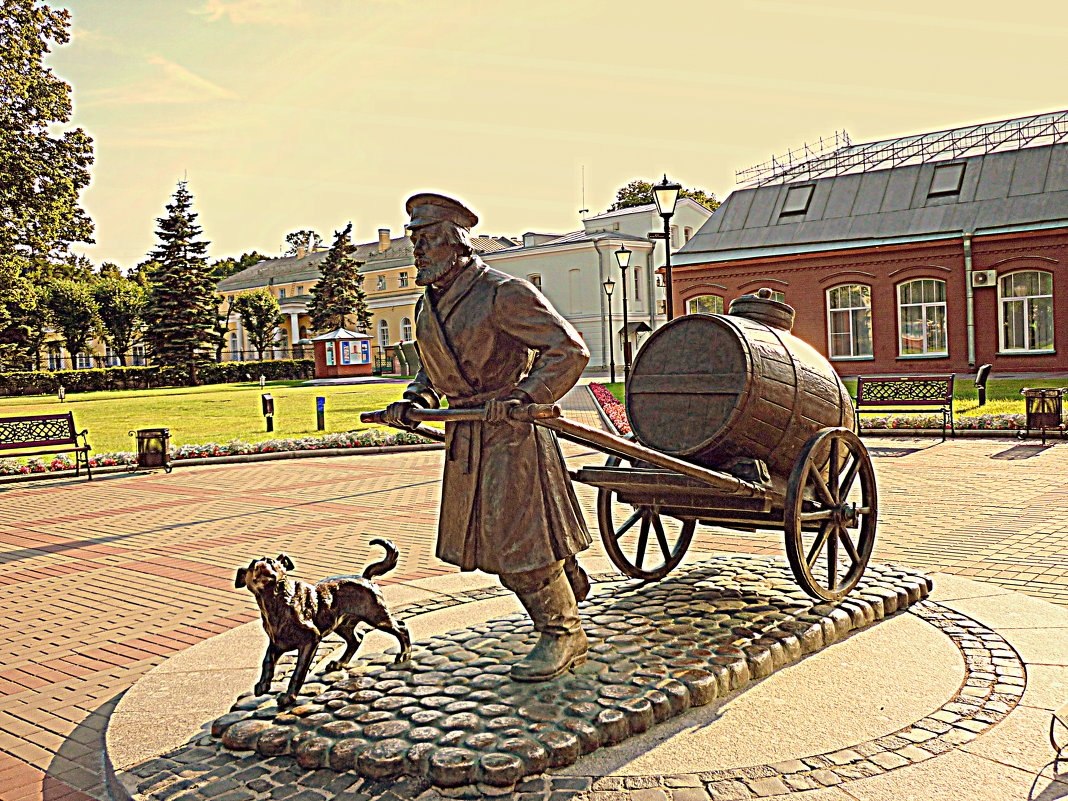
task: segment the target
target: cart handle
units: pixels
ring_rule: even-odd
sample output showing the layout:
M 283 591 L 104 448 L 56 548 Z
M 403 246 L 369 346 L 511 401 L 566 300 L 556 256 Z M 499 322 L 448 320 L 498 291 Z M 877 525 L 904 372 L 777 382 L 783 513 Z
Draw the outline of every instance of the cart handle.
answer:
M 410 423 L 435 422 L 486 421 L 485 406 L 467 408 L 427 409 L 415 407 L 410 408 L 405 416 L 405 420 Z M 561 418 L 562 414 L 560 407 L 554 404 L 523 404 L 509 408 L 508 416 L 512 421 L 530 423 L 540 420 Z M 360 413 L 360 422 L 367 423 L 388 424 L 385 419 L 385 410 Z

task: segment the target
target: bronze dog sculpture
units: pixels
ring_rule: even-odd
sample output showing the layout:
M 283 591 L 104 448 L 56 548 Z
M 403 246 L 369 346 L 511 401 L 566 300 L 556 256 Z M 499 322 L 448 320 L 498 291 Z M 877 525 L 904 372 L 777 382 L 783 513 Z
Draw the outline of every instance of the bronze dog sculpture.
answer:
M 386 550 L 386 558 L 366 567 L 362 576 L 339 576 L 328 578 L 314 585 L 287 577 L 286 571 L 294 569 L 294 562 L 284 553 L 276 559 L 267 558 L 255 559 L 248 566 L 237 570 L 235 588 L 246 587 L 254 594 L 261 612 L 263 625 L 270 641 L 262 665 L 262 673 L 254 689 L 257 695 L 268 694 L 278 657 L 289 651 L 298 650 L 297 661 L 286 692 L 278 696 L 278 708 L 290 707 L 303 684 L 315 653 L 323 637 L 336 631 L 347 645 L 340 659 L 326 664 L 326 673 L 347 666 L 361 644 L 363 633 L 355 630 L 360 623 L 391 633 L 398 639 L 401 649 L 395 661 L 399 663 L 410 658 L 411 646 L 409 633 L 405 624 L 395 619 L 387 609 L 379 589 L 371 580 L 386 573 L 397 565 L 399 554 L 393 542 L 374 538 L 370 543 L 380 545 Z

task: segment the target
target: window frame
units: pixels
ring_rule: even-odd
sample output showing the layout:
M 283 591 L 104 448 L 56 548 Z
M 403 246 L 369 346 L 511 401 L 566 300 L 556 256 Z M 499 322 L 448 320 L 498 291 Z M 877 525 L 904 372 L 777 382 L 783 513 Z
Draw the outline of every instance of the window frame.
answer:
M 814 192 L 815 184 L 802 184 L 798 185 L 792 185 L 788 188 L 778 218 L 793 218 L 805 215 L 809 209 Z
M 723 310 L 725 305 L 725 299 L 720 295 L 713 293 L 705 293 L 707 294 L 698 295 L 685 299 L 685 314 L 723 314 Z M 700 309 L 694 310 L 691 309 L 691 304 L 699 301 L 704 298 L 713 298 L 717 300 L 719 309 L 718 311 L 705 311 Z
M 1051 271 L 1035 269 L 1025 269 L 998 275 L 998 337 L 999 355 L 1047 355 L 1056 353 L 1055 324 L 1055 299 L 1054 276 Z M 1007 302 L 1022 301 L 1024 318 L 1027 318 L 1033 299 L 1044 299 L 1049 298 L 1051 337 L 1052 344 L 1048 347 L 1038 348 L 1031 347 L 1019 348 L 1010 348 L 1005 345 L 1005 311 Z M 1050 289 L 1049 294 L 1014 296 L 1006 297 L 1003 292 L 1004 282 L 1012 277 L 1030 273 L 1035 274 L 1048 277 Z M 1025 323 L 1024 330 L 1025 338 L 1029 338 L 1029 327 Z
M 827 346 L 828 359 L 832 361 L 853 361 L 874 360 L 873 312 L 871 298 L 872 294 L 870 285 L 858 283 L 844 283 L 828 288 L 825 292 L 825 299 Z M 833 312 L 851 312 L 848 316 L 849 321 L 850 355 L 834 355 L 834 345 L 836 333 L 840 334 L 846 332 L 837 332 L 832 328 Z M 853 306 L 833 307 L 831 301 L 831 294 L 849 287 L 858 287 L 867 291 L 868 302 L 867 306 Z M 860 353 L 856 343 L 853 312 L 861 309 L 866 309 L 868 314 L 868 343 L 871 349 L 870 353 Z
M 380 319 L 378 326 L 378 337 L 379 345 L 383 350 L 389 346 L 389 325 L 388 321 L 384 319 Z
M 382 275 L 377 276 L 376 289 L 378 291 L 384 291 L 386 288 L 386 276 Z
M 398 273 L 398 284 L 399 288 L 406 288 L 409 284 L 409 276 L 406 271 L 402 271 Z
M 944 358 L 949 356 L 949 322 L 947 300 L 947 283 L 944 279 L 929 277 L 919 277 L 904 281 L 896 285 L 898 340 L 898 358 L 906 359 L 921 358 Z M 923 349 L 920 353 L 905 353 L 905 322 L 903 318 L 903 311 L 905 307 L 920 308 L 924 326 Z M 941 300 L 903 303 L 902 297 L 905 286 L 930 282 L 941 285 Z M 928 318 L 928 309 L 942 307 L 944 326 L 943 338 L 945 346 L 943 350 L 928 350 L 929 338 L 927 330 L 931 322 Z
M 407 317 L 403 317 L 400 324 L 401 328 L 401 341 L 412 341 L 414 338 L 414 331 L 411 319 Z

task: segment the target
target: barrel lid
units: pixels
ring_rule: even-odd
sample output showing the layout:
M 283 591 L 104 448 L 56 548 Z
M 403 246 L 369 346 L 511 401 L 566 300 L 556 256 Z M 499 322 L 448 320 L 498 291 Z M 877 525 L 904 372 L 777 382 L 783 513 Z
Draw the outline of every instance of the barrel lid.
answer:
M 767 288 L 761 288 L 754 294 L 746 294 L 735 299 L 730 303 L 728 314 L 748 318 L 782 330 L 791 331 L 793 326 L 795 314 L 793 307 L 772 298 L 772 290 Z

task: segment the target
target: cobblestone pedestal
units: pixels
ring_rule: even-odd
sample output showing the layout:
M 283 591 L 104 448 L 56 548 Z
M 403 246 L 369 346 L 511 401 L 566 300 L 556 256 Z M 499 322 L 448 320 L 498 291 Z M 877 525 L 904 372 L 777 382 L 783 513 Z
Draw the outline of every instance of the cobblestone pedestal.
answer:
M 925 598 L 931 586 L 925 576 L 906 570 L 873 564 L 849 598 L 837 603 L 816 603 L 797 588 L 787 566 L 780 561 L 748 556 L 718 557 L 681 570 L 657 584 L 603 584 L 581 608 L 591 646 L 587 664 L 553 682 L 529 684 L 510 681 L 507 671 L 535 644 L 528 620 L 514 615 L 450 632 L 431 642 L 416 643 L 410 662 L 396 666 L 390 653 L 368 656 L 354 669 L 326 674 L 307 684 L 292 708 L 279 712 L 273 696 L 244 696 L 211 727 L 225 748 L 270 758 L 289 755 L 305 770 L 329 769 L 374 780 L 407 778 L 437 788 L 479 787 L 486 793 L 507 792 L 526 777 L 570 764 L 603 746 L 617 744 L 687 710 L 703 706 Z

